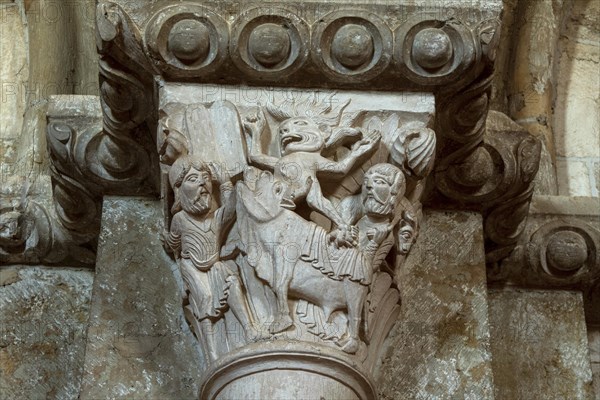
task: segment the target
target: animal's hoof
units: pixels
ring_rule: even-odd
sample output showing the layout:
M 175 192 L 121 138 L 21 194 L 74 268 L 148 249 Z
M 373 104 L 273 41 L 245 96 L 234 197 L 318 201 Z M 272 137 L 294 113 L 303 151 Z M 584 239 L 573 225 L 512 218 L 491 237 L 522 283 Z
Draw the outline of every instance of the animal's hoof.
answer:
M 349 354 L 353 354 L 357 352 L 359 348 L 359 341 L 353 338 L 351 338 L 344 341 L 342 341 L 346 343 L 340 343 L 342 351 Z
M 268 331 L 272 334 L 279 333 L 284 331 L 290 327 L 293 323 L 292 318 L 286 315 L 278 318 L 272 323 Z

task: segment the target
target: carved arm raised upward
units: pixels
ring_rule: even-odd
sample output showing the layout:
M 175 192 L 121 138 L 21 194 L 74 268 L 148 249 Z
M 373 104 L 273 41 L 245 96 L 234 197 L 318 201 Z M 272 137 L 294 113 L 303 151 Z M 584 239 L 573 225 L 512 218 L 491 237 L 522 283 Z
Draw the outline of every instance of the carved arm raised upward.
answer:
M 375 138 L 364 138 L 357 142 L 353 145 L 350 153 L 340 161 L 334 161 L 324 158 L 322 163 L 318 169 L 319 172 L 329 177 L 340 178 L 346 176 L 354 166 L 357 160 L 363 156 L 371 153 L 378 147 L 381 137 L 379 135 Z
M 250 136 L 249 155 L 249 159 L 250 163 L 262 169 L 267 169 L 273 171 L 275 166 L 278 161 L 278 158 L 262 153 L 261 137 L 264 130 L 265 122 L 260 110 L 256 117 L 248 117 L 244 119 L 243 124 L 245 130 L 248 136 Z

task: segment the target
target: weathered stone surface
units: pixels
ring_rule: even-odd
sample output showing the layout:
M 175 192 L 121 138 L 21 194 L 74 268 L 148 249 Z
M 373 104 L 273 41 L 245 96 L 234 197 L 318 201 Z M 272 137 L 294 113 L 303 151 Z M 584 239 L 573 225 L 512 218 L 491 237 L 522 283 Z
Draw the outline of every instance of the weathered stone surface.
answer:
M 93 272 L 88 270 L 17 266 L 13 266 L 0 270 L 0 399 L 39 399 L 43 398 L 72 399 L 78 397 L 83 367 L 87 325 L 93 277 Z
M 26 37 L 26 31 L 18 4 L 0 4 L 0 51 L 3 56 L 0 65 L 0 105 L 0 182 L 5 174 L 11 173 L 12 165 L 17 162 L 17 155 L 18 139 L 21 132 L 25 107 L 25 101 L 21 95 L 22 86 L 26 84 L 28 77 L 28 71 Z
M 596 163 L 600 162 L 600 79 L 598 74 L 600 59 L 600 30 L 599 26 L 600 4 L 596 1 L 574 1 L 564 25 L 556 54 L 560 57 L 556 68 L 556 97 L 552 124 L 555 130 L 556 154 L 558 158 L 557 172 L 559 180 L 559 194 L 575 196 L 598 196 L 597 180 L 594 178 L 598 171 Z
M 511 37 L 516 25 L 518 16 L 516 12 L 516 8 L 519 4 L 519 0 L 503 0 L 503 11 L 501 39 L 502 45 L 498 46 L 495 64 L 496 69 L 493 82 L 493 91 L 490 100 L 491 109 L 509 114 L 508 105 L 508 95 L 512 81 L 511 81 L 513 69 L 513 65 L 511 61 L 511 56 L 514 49 L 510 46 L 504 45 Z
M 191 333 L 185 324 L 181 307 L 181 279 L 175 263 L 169 259 L 162 247 L 160 236 L 163 229 L 160 202 L 151 200 L 134 198 L 130 199 L 108 197 L 104 200 L 102 225 L 90 317 L 81 399 L 116 398 L 131 398 L 182 399 L 197 397 L 201 358 Z
M 402 308 L 397 323 L 388 340 L 388 351 L 379 367 L 379 386 L 381 399 L 493 399 L 493 389 L 489 342 L 485 267 L 481 218 L 475 213 L 426 211 L 420 236 L 401 270 L 397 274 L 402 296 Z
M 562 196 L 588 196 L 591 194 L 590 173 L 587 163 L 585 161 L 569 159 L 570 158 L 561 158 L 557 160 L 556 166 L 558 187 L 558 194 Z
M 548 1 L 524 1 L 504 0 L 503 35 L 496 65 L 497 71 L 494 84 L 496 90 L 492 105 L 493 109 L 508 110 L 507 114 L 531 133 L 542 141 L 543 147 L 539 171 L 536 178 L 535 189 L 537 194 L 552 195 L 557 194 L 555 147 L 561 145 L 556 141 L 558 128 L 554 122 L 554 106 L 563 100 L 556 99 L 556 65 L 561 57 L 557 49 L 561 36 L 561 28 L 570 10 L 570 3 L 562 0 Z
M 592 376 L 588 352 L 582 297 L 580 292 L 560 291 L 543 291 L 512 289 L 491 289 L 489 293 L 489 310 L 491 341 L 493 357 L 492 362 L 496 400 L 529 399 L 573 399 L 592 400 Z
M 29 3 L 25 13 L 29 33 L 30 77 L 28 87 L 24 88 L 20 94 L 26 97 L 29 104 L 45 99 L 54 94 L 98 94 L 98 68 L 96 51 L 94 26 L 95 18 L 95 0 L 62 1 L 50 0 L 37 0 Z
M 490 265 L 487 277 L 489 282 L 503 281 L 513 285 L 535 287 L 543 286 L 559 288 L 584 289 L 600 278 L 600 257 L 598 251 L 600 247 L 600 199 L 590 197 L 534 196 L 523 235 L 514 251 L 497 266 Z
M 594 393 L 596 397 L 596 399 L 600 398 L 600 326 L 588 326 L 588 341 L 590 356 L 591 366 L 592 368 Z
M 592 196 L 596 197 L 600 197 L 600 162 L 596 162 L 592 164 L 592 168 L 594 172 L 594 185 L 592 188 Z

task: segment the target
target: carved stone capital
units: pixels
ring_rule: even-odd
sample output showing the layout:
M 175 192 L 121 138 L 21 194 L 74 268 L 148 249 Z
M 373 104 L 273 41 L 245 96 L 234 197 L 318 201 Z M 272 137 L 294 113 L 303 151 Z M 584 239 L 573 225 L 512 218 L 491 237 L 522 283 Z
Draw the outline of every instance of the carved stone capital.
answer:
M 381 346 L 399 311 L 399 294 L 393 271 L 401 267 L 417 235 L 421 212 L 420 199 L 434 161 L 436 136 L 433 130 L 434 96 L 422 93 L 382 93 L 366 95 L 360 92 L 287 90 L 241 87 L 166 84 L 159 93 L 161 121 L 158 136 L 165 204 L 165 245 L 179 266 L 184 282 L 182 295 L 187 319 L 203 350 L 206 367 L 201 398 L 239 397 L 243 387 L 260 387 L 280 375 L 294 387 L 305 388 L 315 378 L 324 397 L 331 389 L 349 398 L 375 398 L 372 374 Z
M 132 130 L 152 128 L 156 119 L 145 118 L 154 107 L 152 91 L 153 77 L 160 81 L 239 83 L 293 87 L 321 86 L 373 90 L 420 90 L 436 93 L 438 114 L 436 130 L 440 135 L 435 185 L 442 203 L 483 211 L 490 219 L 488 233 L 488 257 L 491 262 L 506 256 L 518 234 L 521 219 L 516 217 L 508 239 L 499 237 L 505 232 L 495 234 L 494 222 L 506 207 L 497 210 L 490 198 L 511 202 L 515 208 L 526 209 L 528 186 L 516 191 L 510 183 L 517 173 L 510 168 L 510 157 L 537 167 L 538 155 L 531 139 L 522 143 L 531 154 L 515 156 L 516 149 L 509 149 L 485 137 L 492 75 L 500 29 L 500 2 L 443 4 L 393 5 L 376 2 L 360 2 L 327 4 L 278 2 L 265 4 L 258 2 L 224 2 L 201 4 L 189 2 L 169 2 L 149 3 L 113 0 L 100 2 L 98 6 L 98 43 L 101 60 L 105 139 L 114 155 L 104 169 L 129 177 L 136 183 L 148 170 L 145 156 L 137 163 L 130 163 L 125 155 L 132 142 Z M 377 15 L 388 15 L 385 21 Z
M 49 112 L 48 144 L 52 160 L 57 219 L 70 236 L 97 234 L 99 201 L 103 194 L 131 195 L 161 193 L 164 203 L 163 242 L 182 278 L 181 297 L 188 323 L 202 347 L 204 373 L 200 397 L 210 399 L 233 397 L 280 377 L 285 386 L 323 391 L 311 394 L 328 398 L 330 389 L 343 397 L 361 399 L 377 397 L 371 378 L 382 345 L 399 311 L 400 293 L 394 278 L 418 235 L 423 194 L 430 188 L 429 202 L 478 210 L 484 214 L 489 262 L 497 261 L 510 253 L 523 229 L 539 154 L 539 143 L 495 114 L 488 115 L 491 76 L 498 38 L 501 1 L 413 4 L 381 2 L 207 2 L 100 0 L 97 7 L 97 43 L 100 56 L 101 98 L 81 106 L 60 98 Z

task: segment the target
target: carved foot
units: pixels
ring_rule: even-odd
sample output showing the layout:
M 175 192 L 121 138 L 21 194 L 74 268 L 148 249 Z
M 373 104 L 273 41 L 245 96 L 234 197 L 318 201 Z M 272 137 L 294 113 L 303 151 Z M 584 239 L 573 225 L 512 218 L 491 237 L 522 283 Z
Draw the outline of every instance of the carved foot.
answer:
M 353 354 L 357 352 L 359 348 L 360 344 L 358 340 L 354 338 L 347 338 L 337 343 L 341 346 L 341 350 L 349 354 Z
M 269 333 L 273 334 L 285 331 L 287 329 L 291 326 L 292 326 L 293 322 L 290 316 L 288 315 L 281 315 L 273 322 L 269 328 Z
M 266 330 L 264 326 L 260 325 L 253 325 L 245 330 L 245 339 L 247 343 L 250 343 L 258 341 L 270 339 L 272 335 L 268 330 Z

